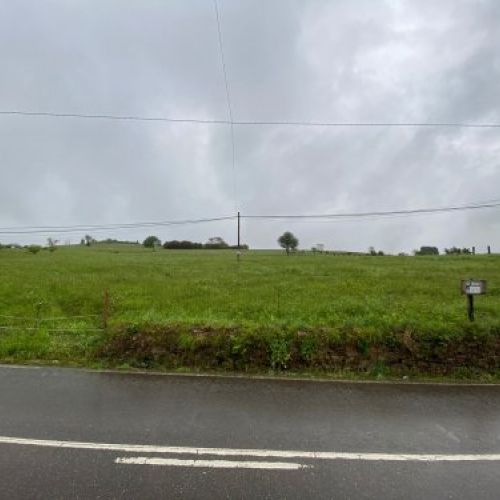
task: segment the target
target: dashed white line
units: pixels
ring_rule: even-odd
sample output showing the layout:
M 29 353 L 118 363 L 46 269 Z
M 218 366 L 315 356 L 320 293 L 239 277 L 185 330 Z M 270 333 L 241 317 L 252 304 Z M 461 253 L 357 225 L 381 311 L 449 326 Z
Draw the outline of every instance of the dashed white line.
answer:
M 300 463 L 282 462 L 267 462 L 245 461 L 209 460 L 188 460 L 160 458 L 142 457 L 119 457 L 115 459 L 115 463 L 120 464 L 145 465 L 162 466 L 174 466 L 189 467 L 208 468 L 251 469 L 280 470 L 297 470 L 311 467 Z
M 285 458 L 290 459 L 377 461 L 407 461 L 430 462 L 462 462 L 485 461 L 500 461 L 500 453 L 472 454 L 434 454 L 358 452 L 299 451 L 289 450 L 251 449 L 217 448 L 166 446 L 86 442 L 21 438 L 5 436 L 0 436 L 0 444 L 20 445 L 44 447 L 113 451 L 136 453 L 163 454 L 205 455 L 235 457 Z

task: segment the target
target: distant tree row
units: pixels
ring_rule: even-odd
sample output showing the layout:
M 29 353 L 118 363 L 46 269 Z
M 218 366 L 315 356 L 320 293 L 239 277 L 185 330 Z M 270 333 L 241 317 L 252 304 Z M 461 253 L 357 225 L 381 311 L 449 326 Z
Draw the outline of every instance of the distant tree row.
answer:
M 142 245 L 147 248 L 156 248 L 161 246 L 165 249 L 237 249 L 237 245 L 229 245 L 222 237 L 212 237 L 205 243 L 195 242 L 188 240 L 178 240 L 164 241 L 163 246 L 161 241 L 156 235 L 150 235 L 143 241 Z M 24 248 L 34 254 L 38 253 L 40 250 L 45 249 L 52 252 L 56 250 L 59 241 L 52 238 L 48 238 L 46 247 L 35 245 L 20 245 L 15 243 L 9 244 L 0 244 L 0 250 L 6 248 L 19 249 Z M 287 231 L 278 238 L 279 245 L 286 251 L 287 255 L 298 250 L 299 240 L 293 233 Z M 94 244 L 121 244 L 138 245 L 140 241 L 128 241 L 108 238 L 97 242 L 90 234 L 81 239 L 81 245 L 90 246 Z M 470 248 L 460 248 L 455 246 L 443 249 L 446 255 L 469 255 L 474 254 L 474 247 Z M 439 255 L 439 249 L 434 246 L 421 246 L 420 249 L 412 251 L 415 256 L 426 256 Z M 384 256 L 384 251 L 378 251 L 373 247 L 369 247 L 368 254 L 374 256 Z M 324 244 L 316 244 L 312 249 L 312 253 L 324 253 Z M 249 250 L 248 245 L 242 244 L 239 249 Z M 343 254 L 349 254 L 352 252 L 340 252 Z M 401 256 L 407 255 L 404 253 L 397 254 Z M 487 253 L 491 253 L 489 245 Z M 360 254 L 358 251 L 352 254 Z M 300 253 L 305 253 L 304 249 Z M 326 253 L 336 253 L 327 251 Z
M 108 239 L 106 239 L 97 241 L 96 243 L 101 244 L 118 244 L 131 245 L 135 245 L 139 244 L 139 241 L 117 240 L 119 239 L 106 238 Z
M 194 242 L 186 240 L 178 241 L 180 240 L 171 240 L 173 241 L 168 241 L 164 242 L 163 247 L 163 248 L 168 249 L 203 249 L 203 244 L 198 242 Z
M 238 246 L 230 246 L 222 237 L 211 237 L 206 243 L 194 242 L 187 240 L 176 240 L 166 241 L 161 245 L 161 240 L 156 236 L 151 235 L 144 240 L 143 245 L 146 248 L 153 248 L 163 246 L 164 249 L 234 249 Z M 240 245 L 240 249 L 249 249 L 248 245 Z
M 119 239 L 108 238 L 101 240 L 97 240 L 89 235 L 85 235 L 85 237 L 81 239 L 80 244 L 83 246 L 90 246 L 96 244 L 116 244 L 135 245 L 139 244 L 139 241 L 117 240 Z
M 450 255 L 459 255 L 463 254 L 468 255 L 472 253 L 470 249 L 468 248 L 464 248 L 452 247 L 450 248 L 445 248 L 445 254 Z

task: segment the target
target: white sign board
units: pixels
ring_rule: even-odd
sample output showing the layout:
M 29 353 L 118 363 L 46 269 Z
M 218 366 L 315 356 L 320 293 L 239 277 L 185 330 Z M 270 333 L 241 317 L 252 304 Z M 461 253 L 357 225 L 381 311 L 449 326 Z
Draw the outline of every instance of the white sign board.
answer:
M 462 293 L 468 295 L 480 295 L 486 293 L 486 280 L 462 280 L 461 285 Z

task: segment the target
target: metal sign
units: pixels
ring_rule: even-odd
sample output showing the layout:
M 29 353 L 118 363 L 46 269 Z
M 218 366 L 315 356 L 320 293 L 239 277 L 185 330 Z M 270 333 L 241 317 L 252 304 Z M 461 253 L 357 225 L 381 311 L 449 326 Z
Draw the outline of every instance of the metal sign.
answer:
M 486 280 L 476 280 L 470 279 L 468 280 L 461 280 L 461 290 L 463 295 L 464 293 L 467 297 L 467 309 L 468 317 L 470 321 L 474 321 L 475 316 L 474 303 L 474 295 L 481 295 L 486 293 Z
M 461 286 L 462 294 L 469 295 L 481 295 L 486 293 L 486 280 L 474 280 L 470 279 L 468 280 L 461 280 Z

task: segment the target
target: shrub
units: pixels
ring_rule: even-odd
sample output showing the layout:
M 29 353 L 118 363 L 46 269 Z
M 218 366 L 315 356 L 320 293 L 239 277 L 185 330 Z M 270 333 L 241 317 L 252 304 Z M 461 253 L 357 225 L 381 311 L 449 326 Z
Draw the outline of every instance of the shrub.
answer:
M 268 344 L 270 359 L 270 364 L 273 369 L 286 369 L 291 357 L 290 344 L 290 339 L 284 332 L 274 333 L 276 334 L 271 333 L 268 339 Z
M 423 246 L 419 248 L 421 249 L 416 251 L 415 250 L 415 255 L 419 256 L 432 255 L 439 255 L 439 251 L 437 247 L 431 246 Z
M 31 245 L 27 247 L 28 252 L 33 253 L 31 254 L 36 254 L 40 251 L 42 247 L 38 245 Z

